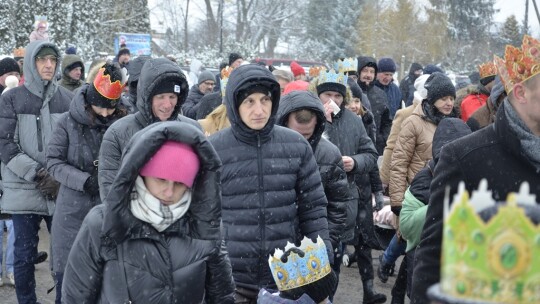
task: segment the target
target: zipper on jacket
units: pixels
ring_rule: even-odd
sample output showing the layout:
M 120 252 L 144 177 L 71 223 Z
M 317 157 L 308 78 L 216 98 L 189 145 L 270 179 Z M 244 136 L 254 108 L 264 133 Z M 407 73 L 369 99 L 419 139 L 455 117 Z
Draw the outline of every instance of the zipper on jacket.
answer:
M 38 151 L 41 152 L 43 151 L 42 134 L 41 120 L 41 116 L 39 114 L 36 118 L 37 134 Z
M 258 172 L 259 182 L 258 186 L 258 190 L 259 202 L 261 203 L 261 207 L 259 210 L 259 223 L 261 226 L 261 244 L 259 262 L 259 275 L 258 282 L 262 282 L 261 281 L 263 275 L 264 263 L 264 258 L 266 255 L 264 251 L 265 245 L 265 224 L 264 219 L 265 211 L 263 178 L 263 172 L 262 157 L 261 146 L 260 133 L 257 136 L 257 152 Z

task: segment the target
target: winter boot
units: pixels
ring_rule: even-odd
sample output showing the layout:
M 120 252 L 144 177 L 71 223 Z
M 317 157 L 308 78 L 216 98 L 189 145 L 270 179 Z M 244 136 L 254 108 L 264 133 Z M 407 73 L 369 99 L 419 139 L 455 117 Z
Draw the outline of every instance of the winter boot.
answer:
M 48 256 L 47 252 L 41 251 L 39 251 L 34 260 L 34 264 L 39 264 L 47 260 Z
M 384 256 L 382 253 L 379 257 L 379 264 L 377 270 L 377 275 L 381 281 L 381 282 L 385 283 L 388 281 L 388 277 L 391 270 L 392 265 L 387 265 L 384 261 Z
M 376 293 L 373 288 L 373 280 L 368 280 L 366 281 L 362 281 L 363 287 L 363 304 L 370 304 L 385 303 L 387 298 L 386 299 L 386 295 L 380 293 Z

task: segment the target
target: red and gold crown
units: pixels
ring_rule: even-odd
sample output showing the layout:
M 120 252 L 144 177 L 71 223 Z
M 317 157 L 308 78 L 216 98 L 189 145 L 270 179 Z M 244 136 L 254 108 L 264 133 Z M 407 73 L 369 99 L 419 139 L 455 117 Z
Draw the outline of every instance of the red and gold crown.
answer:
M 497 67 L 498 72 L 508 94 L 511 92 L 515 85 L 525 81 L 534 76 L 540 73 L 540 42 L 529 35 L 525 35 L 523 39 L 522 48 L 520 49 L 510 45 L 506 45 L 504 60 L 495 55 L 494 60 Z
M 111 82 L 110 75 L 104 75 L 105 69 L 106 68 L 102 67 L 98 71 L 93 83 L 97 91 L 103 96 L 109 99 L 114 100 L 119 99 L 126 83 L 122 84 L 120 80 L 118 80 Z
M 478 68 L 480 76 L 480 80 L 481 79 L 488 77 L 497 75 L 497 68 L 494 62 L 492 61 L 490 61 L 479 65 Z

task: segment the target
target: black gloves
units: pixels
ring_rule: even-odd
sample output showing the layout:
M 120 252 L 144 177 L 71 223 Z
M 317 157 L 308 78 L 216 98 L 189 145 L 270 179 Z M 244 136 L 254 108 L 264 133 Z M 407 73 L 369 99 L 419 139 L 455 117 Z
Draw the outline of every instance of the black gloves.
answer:
M 98 195 L 99 193 L 99 186 L 97 176 L 93 175 L 91 175 L 86 181 L 83 187 L 85 192 L 93 196 Z
M 42 194 L 46 199 L 51 200 L 55 200 L 57 196 L 60 184 L 50 175 L 48 173 L 43 167 L 37 171 L 35 179 L 37 183 L 36 187 Z
M 375 202 L 374 211 L 380 211 L 384 206 L 384 197 L 382 192 L 376 192 L 374 195 L 375 199 Z

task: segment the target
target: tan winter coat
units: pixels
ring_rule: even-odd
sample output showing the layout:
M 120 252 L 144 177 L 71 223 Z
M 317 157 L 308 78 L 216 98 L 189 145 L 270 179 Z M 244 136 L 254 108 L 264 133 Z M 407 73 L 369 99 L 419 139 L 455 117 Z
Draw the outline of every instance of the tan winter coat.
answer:
M 414 110 L 411 116 L 404 121 L 396 142 L 393 153 L 390 168 L 390 176 L 389 187 L 391 206 L 401 206 L 404 198 L 404 193 L 416 174 L 423 168 L 432 157 L 432 144 L 434 133 L 437 127 L 434 123 L 424 119 L 424 112 L 420 103 Z
M 380 177 L 383 184 L 389 184 L 390 176 L 390 168 L 391 164 L 392 156 L 399 133 L 402 128 L 402 124 L 413 112 L 416 106 L 422 102 L 414 97 L 413 104 L 403 109 L 398 110 L 394 118 L 389 136 L 387 140 L 386 146 L 383 154 L 383 158 L 380 170 Z

